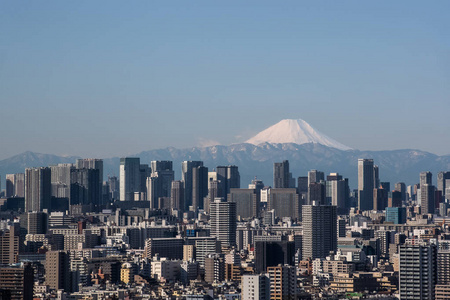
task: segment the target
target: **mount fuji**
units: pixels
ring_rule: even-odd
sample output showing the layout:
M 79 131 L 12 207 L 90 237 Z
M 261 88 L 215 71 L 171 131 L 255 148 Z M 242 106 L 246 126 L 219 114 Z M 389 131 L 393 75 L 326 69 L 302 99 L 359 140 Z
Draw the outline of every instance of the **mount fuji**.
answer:
M 352 150 L 351 148 L 338 142 L 315 129 L 305 121 L 301 119 L 285 119 L 272 126 L 262 131 L 245 142 L 250 144 L 257 145 L 266 143 L 275 144 L 282 144 L 291 143 L 300 145 L 309 143 L 320 144 L 325 146 L 342 150 Z

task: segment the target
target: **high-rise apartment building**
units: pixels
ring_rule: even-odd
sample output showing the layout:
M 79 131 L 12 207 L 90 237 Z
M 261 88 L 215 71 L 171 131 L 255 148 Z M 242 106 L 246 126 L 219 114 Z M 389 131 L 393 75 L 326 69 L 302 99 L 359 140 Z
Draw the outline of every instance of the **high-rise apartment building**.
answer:
M 45 270 L 45 280 L 47 285 L 52 289 L 62 289 L 69 293 L 71 292 L 70 269 L 69 270 L 70 261 L 69 254 L 64 251 L 49 251 L 46 253 Z
M 432 244 L 418 240 L 407 240 L 406 243 L 399 246 L 399 283 L 400 299 L 404 300 L 421 299 L 434 299 L 434 292 L 436 281 L 437 271 L 436 273 L 437 252 L 437 248 L 435 244 Z
M 0 231 L 0 264 L 13 264 L 18 262 L 19 250 L 19 226 L 12 226 L 6 230 Z
M 374 164 L 373 159 L 358 159 L 358 210 L 373 210 L 373 200 L 374 178 Z
M 125 157 L 120 159 L 120 181 L 119 179 L 120 187 L 120 201 L 133 201 L 135 193 L 141 193 L 140 159 L 138 158 Z
M 293 300 L 297 299 L 297 285 L 296 268 L 293 266 L 284 266 L 280 265 L 273 267 L 268 267 L 267 271 L 269 275 L 270 285 L 270 299 L 280 299 Z
M 269 277 L 265 274 L 259 274 L 257 275 L 243 275 L 241 278 L 242 285 L 241 300 L 270 300 L 270 282 Z
M 212 202 L 210 204 L 210 222 L 211 226 L 210 235 L 217 238 L 223 245 L 230 246 L 235 246 L 236 242 L 236 202 L 227 202 L 222 198 L 217 198 Z
M 33 300 L 33 289 L 34 273 L 33 269 L 30 264 L 25 264 L 23 265 L 6 265 L 0 266 L 0 290 L 7 291 L 10 293 L 10 297 L 6 297 L 3 299 L 20 300 Z
M 27 168 L 25 171 L 25 211 L 40 211 L 44 209 L 50 209 L 51 203 L 51 169 L 46 167 L 40 168 Z
M 302 254 L 304 259 L 309 258 L 313 259 L 320 258 L 324 258 L 330 254 L 330 251 L 337 251 L 337 217 L 336 206 L 326 205 L 304 205 L 302 209 L 303 239 L 302 247 L 303 249 Z

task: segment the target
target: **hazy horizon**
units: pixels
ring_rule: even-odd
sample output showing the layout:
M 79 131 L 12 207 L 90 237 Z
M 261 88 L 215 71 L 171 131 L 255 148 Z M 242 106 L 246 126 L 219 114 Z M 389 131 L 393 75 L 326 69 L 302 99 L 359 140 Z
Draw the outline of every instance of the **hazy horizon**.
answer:
M 384 1 L 365 3 L 357 1 L 334 2 L 262 1 L 238 2 L 183 1 L 161 2 L 80 1 L 72 2 L 46 1 L 42 2 L 7 2 L 0 4 L 0 98 L 3 110 L 0 120 L 1 160 L 28 151 L 60 155 L 104 158 L 131 155 L 144 151 L 169 147 L 182 148 L 219 143 L 225 145 L 242 142 L 283 119 L 302 119 L 327 136 L 354 149 L 381 150 L 416 149 L 442 155 L 450 153 L 450 123 L 446 122 L 450 104 L 450 57 L 449 18 L 450 2 Z

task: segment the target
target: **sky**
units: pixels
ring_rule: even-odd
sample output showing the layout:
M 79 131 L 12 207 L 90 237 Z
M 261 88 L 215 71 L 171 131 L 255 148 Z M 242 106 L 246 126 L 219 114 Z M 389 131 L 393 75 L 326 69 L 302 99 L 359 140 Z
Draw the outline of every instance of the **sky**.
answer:
M 130 155 L 143 151 L 171 146 L 181 148 L 219 143 L 225 145 L 241 142 L 283 119 L 303 119 L 328 136 L 350 147 L 361 150 L 418 149 L 442 155 L 450 153 L 450 34 L 449 1 L 258 1 L 2 1 L 0 6 L 0 160 L 25 151 L 101 158 Z

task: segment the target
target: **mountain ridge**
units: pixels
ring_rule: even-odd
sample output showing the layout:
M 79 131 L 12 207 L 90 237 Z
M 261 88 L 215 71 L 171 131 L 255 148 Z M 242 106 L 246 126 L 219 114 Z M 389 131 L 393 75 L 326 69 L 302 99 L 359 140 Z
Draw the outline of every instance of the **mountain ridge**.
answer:
M 290 170 L 294 177 L 307 176 L 307 172 L 312 169 L 323 171 L 327 174 L 338 171 L 342 176 L 349 178 L 350 186 L 356 188 L 357 184 L 357 158 L 373 158 L 375 163 L 380 166 L 380 181 L 390 181 L 392 189 L 396 181 L 402 181 L 409 185 L 419 182 L 419 172 L 424 171 L 431 171 L 435 177 L 438 171 L 450 170 L 450 155 L 439 156 L 435 154 L 415 149 L 403 149 L 378 151 L 342 150 L 312 143 L 299 145 L 291 143 L 266 143 L 258 145 L 254 145 L 247 143 L 241 143 L 228 146 L 218 145 L 206 147 L 194 147 L 179 149 L 172 147 L 142 151 L 133 156 L 140 157 L 142 163 L 148 163 L 152 160 L 172 160 L 177 178 L 180 178 L 181 161 L 186 160 L 202 160 L 211 172 L 216 166 L 234 164 L 238 166 L 241 174 L 241 187 L 245 188 L 255 176 L 264 181 L 265 185 L 272 185 L 273 177 L 273 163 L 288 159 L 290 163 Z M 14 173 L 23 173 L 26 167 L 37 167 L 60 163 L 74 163 L 78 156 L 63 157 L 51 154 L 44 154 L 28 151 L 0 161 L 0 176 L 4 183 L 5 174 Z M 104 172 L 105 178 L 109 175 L 119 176 L 119 157 L 104 158 Z

